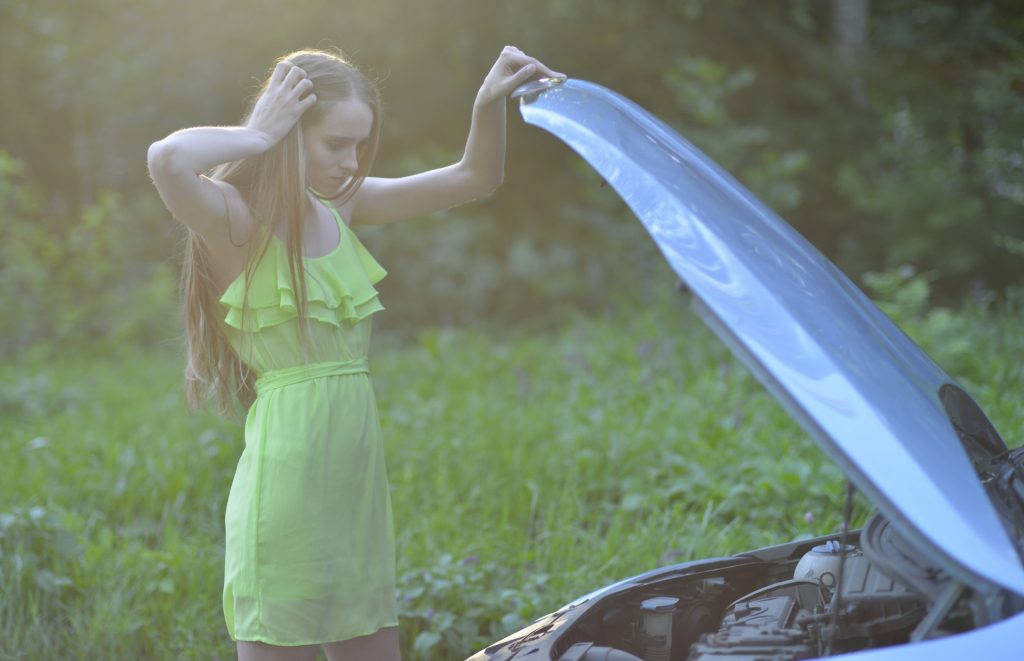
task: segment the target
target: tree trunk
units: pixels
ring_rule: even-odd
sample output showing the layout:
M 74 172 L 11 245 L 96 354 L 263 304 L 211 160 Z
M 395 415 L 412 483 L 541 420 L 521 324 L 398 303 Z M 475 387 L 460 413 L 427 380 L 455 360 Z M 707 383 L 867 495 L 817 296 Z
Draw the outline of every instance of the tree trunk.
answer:
M 835 38 L 835 47 L 842 73 L 846 76 L 851 100 L 856 107 L 866 107 L 866 101 L 862 71 L 867 52 L 868 40 L 869 0 L 831 0 L 832 15 Z

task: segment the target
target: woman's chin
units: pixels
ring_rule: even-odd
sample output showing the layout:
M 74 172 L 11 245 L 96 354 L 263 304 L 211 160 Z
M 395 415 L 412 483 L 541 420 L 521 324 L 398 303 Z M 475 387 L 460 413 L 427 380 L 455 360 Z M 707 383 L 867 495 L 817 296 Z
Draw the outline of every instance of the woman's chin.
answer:
M 349 181 L 349 178 L 332 179 L 322 182 L 318 185 L 310 185 L 308 189 L 315 195 L 322 198 L 331 199 L 338 196 Z

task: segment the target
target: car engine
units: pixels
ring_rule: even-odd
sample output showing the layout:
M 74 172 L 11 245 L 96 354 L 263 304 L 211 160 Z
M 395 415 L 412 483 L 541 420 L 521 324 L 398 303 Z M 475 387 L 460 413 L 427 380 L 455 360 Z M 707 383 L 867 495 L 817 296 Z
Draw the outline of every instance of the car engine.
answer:
M 673 577 L 669 576 L 611 597 L 581 619 L 562 638 L 552 657 L 561 661 L 630 660 L 660 661 L 787 660 L 815 658 L 931 638 L 967 630 L 999 619 L 1020 604 L 982 603 L 960 584 L 938 568 L 926 565 L 882 515 L 876 513 L 858 535 L 849 535 L 855 543 L 841 544 L 838 536 L 819 542 L 810 548 L 791 546 L 799 551 L 790 557 L 756 558 L 764 561 Z
M 796 578 L 770 585 L 743 596 L 728 607 L 716 632 L 703 635 L 690 649 L 687 658 L 698 661 L 738 658 L 804 659 L 839 652 L 904 642 L 924 616 L 925 605 L 922 599 L 902 583 L 889 577 L 867 560 L 862 551 L 854 547 L 841 548 L 839 542 L 830 542 L 809 551 L 797 566 Z

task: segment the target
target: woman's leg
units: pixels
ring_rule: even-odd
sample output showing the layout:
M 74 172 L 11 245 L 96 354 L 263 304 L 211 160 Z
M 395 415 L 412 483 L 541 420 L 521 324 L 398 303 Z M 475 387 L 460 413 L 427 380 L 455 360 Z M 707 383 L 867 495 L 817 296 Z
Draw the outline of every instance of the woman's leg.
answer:
M 365 661 L 371 659 L 375 661 L 401 661 L 399 646 L 398 626 L 382 628 L 375 633 L 347 640 L 324 644 L 323 647 L 329 661 Z
M 236 648 L 239 661 L 315 661 L 319 646 L 315 645 L 309 645 L 294 647 L 276 646 L 260 642 L 236 641 Z

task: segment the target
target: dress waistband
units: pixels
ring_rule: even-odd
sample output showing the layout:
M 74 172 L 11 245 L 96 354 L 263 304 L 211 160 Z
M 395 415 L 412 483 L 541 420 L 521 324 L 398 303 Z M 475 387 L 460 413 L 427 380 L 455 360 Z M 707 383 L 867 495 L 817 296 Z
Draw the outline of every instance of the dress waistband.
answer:
M 321 377 L 365 373 L 369 372 L 367 359 L 363 357 L 347 361 L 335 361 L 304 364 L 278 370 L 273 370 L 265 372 L 256 379 L 255 388 L 257 396 L 271 390 Z

